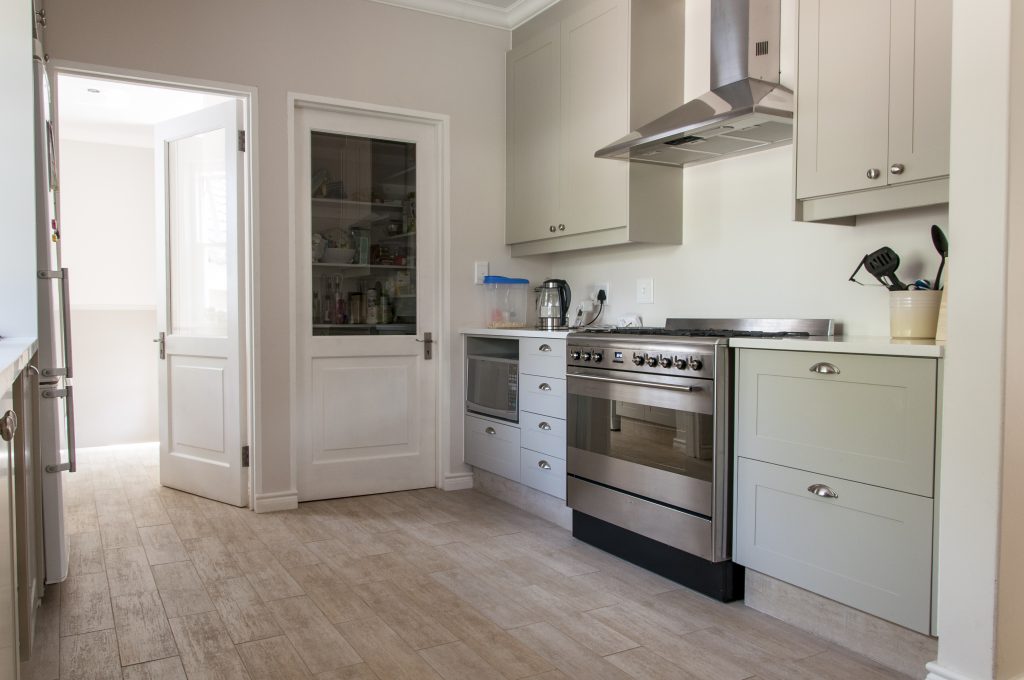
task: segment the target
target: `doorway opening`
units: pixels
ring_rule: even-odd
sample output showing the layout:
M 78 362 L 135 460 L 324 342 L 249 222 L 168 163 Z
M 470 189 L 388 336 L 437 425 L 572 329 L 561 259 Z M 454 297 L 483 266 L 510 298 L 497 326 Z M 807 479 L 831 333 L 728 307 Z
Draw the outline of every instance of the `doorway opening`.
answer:
M 250 164 L 245 155 L 245 131 L 249 126 L 250 97 L 242 94 L 58 67 L 53 77 L 59 183 L 56 209 L 58 258 L 70 273 L 71 349 L 75 364 L 75 437 L 80 458 L 99 462 L 129 457 L 163 485 L 237 506 L 252 506 L 248 462 L 252 419 L 251 220 Z

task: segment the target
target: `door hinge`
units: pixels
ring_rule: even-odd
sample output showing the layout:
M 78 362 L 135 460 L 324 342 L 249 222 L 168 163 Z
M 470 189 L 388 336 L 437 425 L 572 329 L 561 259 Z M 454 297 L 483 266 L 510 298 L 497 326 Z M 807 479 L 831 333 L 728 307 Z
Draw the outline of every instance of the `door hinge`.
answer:
M 242 446 L 242 452 L 241 459 L 243 468 L 250 466 L 250 450 L 248 445 Z
M 238 130 L 238 151 L 242 152 L 246 151 L 246 132 L 243 130 Z

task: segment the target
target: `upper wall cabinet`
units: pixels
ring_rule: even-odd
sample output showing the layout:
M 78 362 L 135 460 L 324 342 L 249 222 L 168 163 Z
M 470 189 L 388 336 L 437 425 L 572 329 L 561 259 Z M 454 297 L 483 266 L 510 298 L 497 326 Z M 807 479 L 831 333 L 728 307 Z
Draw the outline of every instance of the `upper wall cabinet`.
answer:
M 864 0 L 852 4 L 843 0 L 801 0 L 799 9 L 798 72 L 796 107 L 796 218 L 807 221 L 840 221 L 857 215 L 947 202 L 948 198 L 951 55 L 951 0 Z
M 682 0 L 564 0 L 513 33 L 513 47 L 507 57 L 507 206 L 506 239 L 514 255 L 530 255 L 633 242 L 680 244 L 682 233 L 682 170 L 593 157 L 596 150 L 682 102 L 684 8 Z

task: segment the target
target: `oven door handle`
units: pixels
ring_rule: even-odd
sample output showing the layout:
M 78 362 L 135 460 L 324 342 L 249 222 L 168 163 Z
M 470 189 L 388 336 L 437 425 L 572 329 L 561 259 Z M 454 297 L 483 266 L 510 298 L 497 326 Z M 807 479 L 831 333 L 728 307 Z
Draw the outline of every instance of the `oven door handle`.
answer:
M 600 382 L 620 384 L 634 386 L 650 387 L 683 392 L 697 392 L 702 390 L 701 386 L 679 385 L 674 385 L 658 383 L 646 383 L 622 379 L 570 373 L 567 377 Z

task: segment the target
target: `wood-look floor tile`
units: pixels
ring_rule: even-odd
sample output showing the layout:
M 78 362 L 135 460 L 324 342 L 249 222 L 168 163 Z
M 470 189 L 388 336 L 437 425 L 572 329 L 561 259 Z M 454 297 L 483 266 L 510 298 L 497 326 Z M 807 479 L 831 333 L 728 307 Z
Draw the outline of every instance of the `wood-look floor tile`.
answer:
M 130 514 L 125 514 L 99 517 L 98 524 L 104 549 L 109 549 L 133 547 L 141 545 L 137 528 Z
M 231 638 L 236 644 L 281 635 L 282 631 L 269 611 L 261 601 L 249 582 L 245 577 L 239 576 L 232 579 L 208 582 L 206 586 L 212 601 L 220 614 Z
M 216 527 L 195 507 L 175 507 L 167 506 L 166 512 L 171 522 L 174 526 L 179 536 L 183 541 L 198 538 L 216 535 Z
M 860 680 L 906 680 L 906 676 L 895 671 L 884 668 L 870 660 L 850 652 L 842 652 L 834 650 L 830 650 L 819 654 L 792 662 L 792 667 L 800 671 L 800 675 L 795 674 L 791 677 L 809 678 L 813 677 L 822 680 L 838 680 L 848 678 L 856 678 Z
M 481 612 L 499 626 L 507 629 L 537 623 L 541 620 L 536 613 L 529 610 L 520 605 L 515 598 L 497 591 L 492 583 L 486 582 L 477 576 L 463 569 L 457 569 L 449 571 L 435 573 L 430 576 Z
M 123 489 L 119 485 L 107 488 L 96 488 L 94 491 L 94 498 L 98 515 L 102 518 L 106 516 L 131 516 L 131 511 L 128 498 Z
M 399 678 L 411 680 L 441 680 L 441 676 L 437 674 L 429 664 L 413 650 L 378 616 L 337 624 L 338 630 L 381 679 Z
M 437 548 L 421 542 L 402 531 L 397 530 L 389 532 L 377 534 L 377 539 L 415 567 L 421 573 L 426 574 L 453 569 L 459 566 Z
M 360 663 L 354 665 L 316 675 L 316 680 L 381 680 L 366 663 Z
M 667 644 L 646 645 L 655 652 L 699 677 L 708 680 L 743 680 L 756 674 L 756 665 L 751 663 L 749 657 L 745 657 L 720 629 L 708 628 L 675 638 L 671 645 Z
M 112 604 L 121 662 L 125 666 L 174 656 L 178 653 L 159 595 L 155 592 L 141 592 L 112 598 Z
M 629 676 L 638 680 L 704 680 L 701 676 L 694 675 L 647 648 L 640 647 L 603 657 L 609 662 L 628 674 Z
M 243 664 L 217 612 L 207 612 L 171 619 L 170 623 L 176 644 L 180 652 L 181 660 L 189 680 L 250 680 Z
M 374 614 L 370 608 L 349 585 L 342 580 L 327 566 L 320 563 L 288 569 L 290 574 L 331 623 L 337 623 L 368 616 Z
M 97 513 L 93 504 L 86 506 L 79 505 L 65 510 L 65 530 L 67 534 L 74 535 L 79 533 L 100 532 Z
M 489 664 L 462 641 L 457 641 L 450 643 L 420 650 L 420 654 L 433 668 L 438 673 L 447 680 L 458 680 L 471 678 L 475 680 L 505 680 L 505 676 Z
M 60 635 L 66 636 L 113 628 L 114 624 L 106 573 L 98 573 L 69 577 L 60 586 Z
M 432 616 L 412 606 L 404 590 L 393 582 L 378 581 L 355 586 L 355 591 L 372 609 L 374 614 L 378 616 L 411 647 L 418 650 L 457 641 L 458 639 Z
M 151 572 L 145 550 L 141 546 L 125 548 L 109 549 L 105 551 L 104 557 L 111 596 L 116 596 L 157 590 L 156 585 Z
M 65 637 L 61 640 L 60 651 L 60 680 L 121 680 L 122 676 L 118 653 L 117 639 L 114 629 L 110 629 Z
M 246 643 L 237 646 L 238 652 L 252 680 L 302 680 L 312 677 L 287 637 L 280 636 Z
M 151 569 L 168 618 L 172 618 L 214 610 L 214 606 L 194 567 L 191 562 L 177 562 L 165 564 L 154 565 Z
M 302 589 L 281 565 L 268 549 L 264 549 L 237 554 L 235 558 L 240 570 L 244 573 L 261 599 L 266 602 L 273 600 L 298 596 L 303 594 Z
M 351 558 L 340 555 L 333 558 L 329 563 L 330 567 L 352 584 L 357 584 L 382 580 L 399 580 L 413 577 L 419 574 L 418 570 L 412 564 L 396 553 L 389 552 L 382 554 Z
M 170 520 L 161 501 L 155 496 L 150 495 L 148 496 L 129 498 L 129 504 L 131 512 L 137 527 L 143 527 L 170 524 Z
M 98 531 L 73 534 L 70 537 L 70 543 L 68 575 L 73 576 L 104 572 L 103 553 L 103 546 L 101 540 L 100 533 Z
M 124 680 L 187 680 L 186 676 L 179 657 L 176 656 L 149 662 L 123 668 L 123 674 Z
M 31 658 L 21 663 L 21 680 L 59 680 L 60 610 L 60 584 L 52 584 L 45 587 L 41 604 L 37 610 L 35 634 Z
M 183 544 L 201 579 L 205 583 L 230 579 L 243 576 L 233 555 L 229 553 L 219 539 L 215 537 L 203 537 L 192 539 L 184 539 Z
M 183 561 L 189 558 L 182 542 L 172 524 L 161 524 L 163 525 L 145 526 L 139 528 L 140 538 L 150 564 L 152 565 Z
M 583 678 L 590 680 L 628 680 L 629 676 L 618 668 L 592 653 L 547 623 L 538 623 L 508 631 L 510 634 L 545 658 L 570 677 Z
M 266 547 L 262 540 L 258 537 L 241 517 L 233 513 L 223 518 L 218 518 L 215 523 L 216 535 L 228 551 L 232 553 L 244 552 L 261 549 Z
M 271 601 L 266 605 L 311 672 L 318 673 L 339 668 L 357 663 L 363 660 L 341 634 L 330 623 L 311 600 L 305 596 Z

